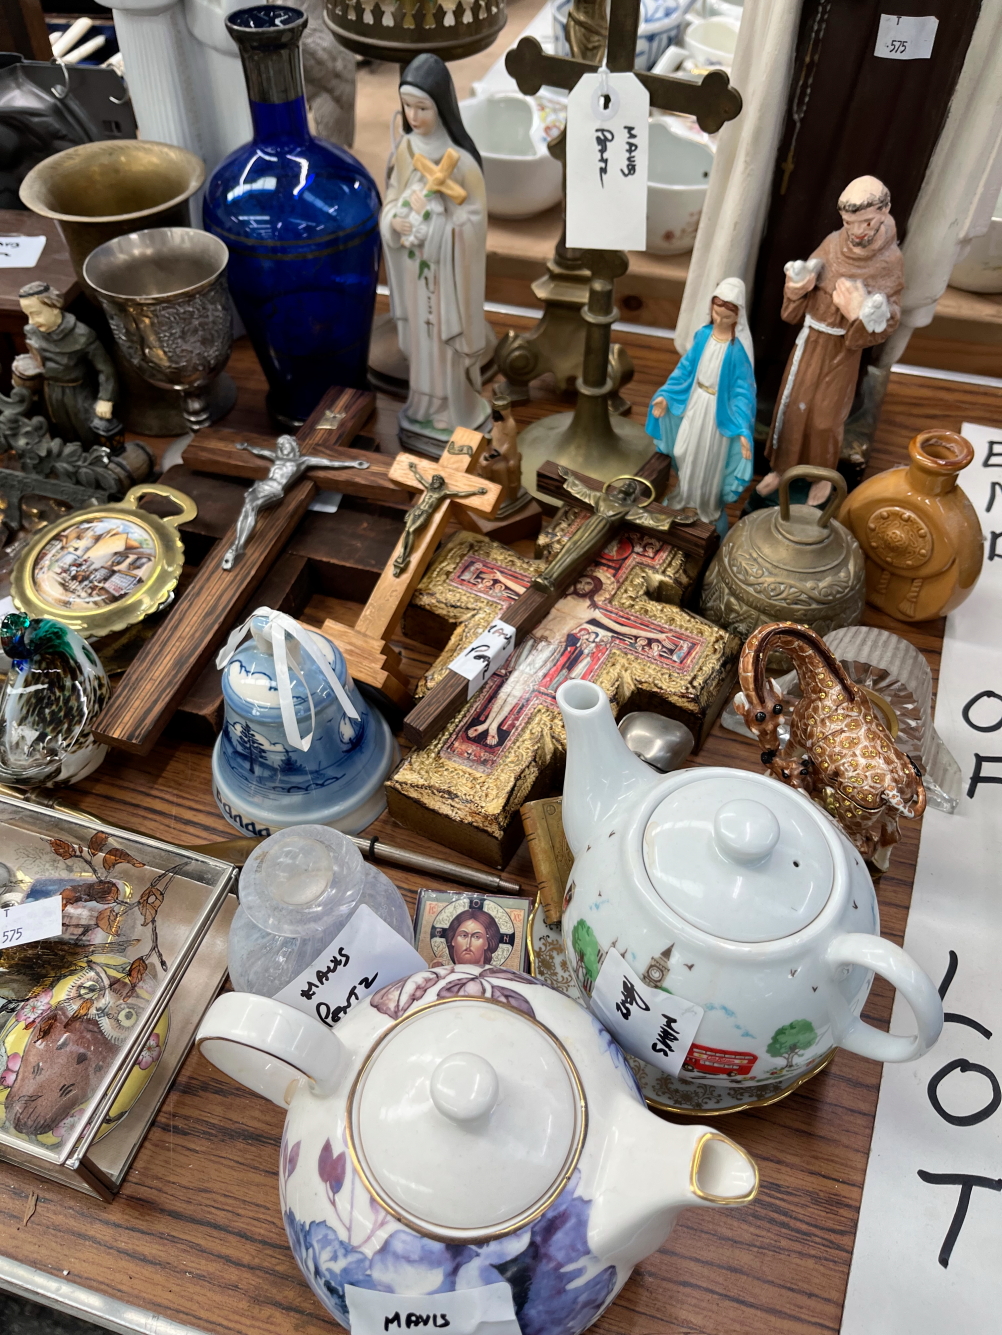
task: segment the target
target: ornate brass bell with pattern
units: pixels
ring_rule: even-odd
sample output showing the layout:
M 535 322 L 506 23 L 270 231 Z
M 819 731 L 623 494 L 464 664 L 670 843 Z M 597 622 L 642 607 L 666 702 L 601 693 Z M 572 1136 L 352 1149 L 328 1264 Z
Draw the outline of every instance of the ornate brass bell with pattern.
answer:
M 833 518 L 847 494 L 846 482 L 838 472 L 813 465 L 798 465 L 785 471 L 779 487 L 779 507 L 762 508 L 742 518 L 728 533 L 706 574 L 700 611 L 707 619 L 746 639 L 756 627 L 774 621 L 795 621 L 810 627 L 820 635 L 861 621 L 865 598 L 863 553 L 853 534 Z M 806 504 L 790 504 L 789 483 L 798 478 L 831 481 L 835 490 L 822 512 Z M 789 670 L 784 655 L 772 655 L 769 670 Z

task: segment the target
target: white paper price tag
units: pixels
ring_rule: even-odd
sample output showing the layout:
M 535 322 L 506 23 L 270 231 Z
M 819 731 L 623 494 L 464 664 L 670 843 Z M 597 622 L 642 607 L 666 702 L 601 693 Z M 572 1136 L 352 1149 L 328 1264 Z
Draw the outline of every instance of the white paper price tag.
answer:
M 615 949 L 609 949 L 594 987 L 591 1002 L 606 1027 L 628 1052 L 673 1076 L 678 1074 L 696 1034 L 703 1015 L 703 1008 L 680 997 L 646 985 Z
M 897 60 L 917 60 L 930 59 L 940 19 L 934 16 L 910 16 L 882 14 L 879 21 L 878 33 L 874 54 L 877 58 Z
M 648 181 L 648 139 L 649 93 L 632 73 L 600 72 L 583 76 L 568 96 L 566 144 L 566 230 L 568 247 L 588 249 L 645 249 Z
M 345 1290 L 352 1335 L 384 1335 L 388 1332 L 416 1330 L 433 1331 L 449 1330 L 449 1335 L 522 1335 L 515 1316 L 511 1288 L 506 1282 L 491 1285 L 423 1296 L 396 1295 L 346 1285 Z
M 0 949 L 56 937 L 62 935 L 62 895 L 56 894 L 40 900 L 25 903 L 0 910 Z
M 31 268 L 36 265 L 46 243 L 46 236 L 0 236 L 0 268 Z
M 500 619 L 495 619 L 482 634 L 449 665 L 451 670 L 468 679 L 469 685 L 467 699 L 471 698 L 497 669 L 504 665 L 514 650 L 516 634 L 515 629 Z
M 403 977 L 429 967 L 416 951 L 365 904 L 358 908 L 342 931 L 310 966 L 276 995 L 276 999 L 319 1019 L 332 1028 L 352 1006 L 377 990 Z

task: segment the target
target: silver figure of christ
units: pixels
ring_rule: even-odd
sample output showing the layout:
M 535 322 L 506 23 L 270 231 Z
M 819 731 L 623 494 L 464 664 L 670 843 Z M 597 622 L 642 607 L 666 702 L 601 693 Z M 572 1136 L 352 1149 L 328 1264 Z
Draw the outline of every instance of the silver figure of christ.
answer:
M 246 493 L 237 522 L 235 540 L 222 560 L 222 569 L 231 570 L 243 553 L 261 512 L 278 504 L 283 498 L 288 487 L 306 471 L 313 468 L 336 469 L 353 468 L 366 469 L 369 465 L 364 461 L 336 461 L 317 456 L 302 456 L 294 436 L 286 434 L 278 437 L 274 452 L 242 442 L 236 444 L 236 448 L 246 450 L 272 462 L 267 477 L 255 482 Z

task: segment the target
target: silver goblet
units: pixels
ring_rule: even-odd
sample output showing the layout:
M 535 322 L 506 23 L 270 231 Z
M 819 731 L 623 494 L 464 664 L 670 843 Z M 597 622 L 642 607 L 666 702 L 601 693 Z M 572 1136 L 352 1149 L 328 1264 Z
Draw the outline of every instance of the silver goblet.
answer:
M 229 358 L 232 341 L 231 309 L 225 274 L 229 251 L 223 242 L 208 233 L 190 228 L 172 227 L 149 229 L 117 237 L 94 249 L 83 264 L 84 278 L 100 300 L 120 352 L 143 377 L 156 386 L 181 391 L 186 424 L 195 432 L 210 423 L 209 388 Z

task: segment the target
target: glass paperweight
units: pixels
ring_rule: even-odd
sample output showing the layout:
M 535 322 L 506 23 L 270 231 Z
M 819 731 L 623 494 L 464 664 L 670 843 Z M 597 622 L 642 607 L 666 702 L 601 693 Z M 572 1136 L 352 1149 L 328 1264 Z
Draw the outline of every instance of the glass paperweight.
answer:
M 315 960 L 342 931 L 357 908 L 365 904 L 409 944 L 413 944 L 413 928 L 405 900 L 387 876 L 366 862 L 348 837 L 326 826 L 304 825 L 284 829 L 263 841 L 249 857 L 240 876 L 239 905 L 230 930 L 228 952 L 230 976 L 234 989 L 273 997 Z

